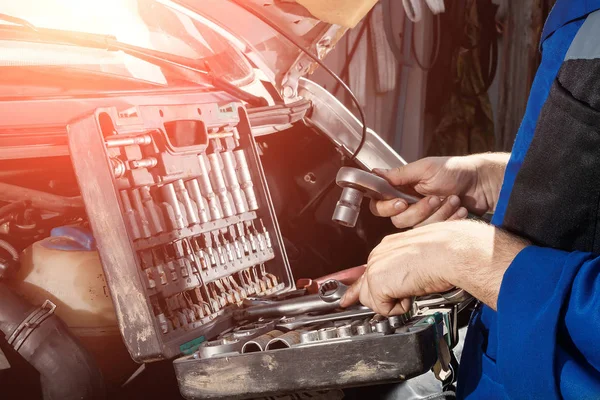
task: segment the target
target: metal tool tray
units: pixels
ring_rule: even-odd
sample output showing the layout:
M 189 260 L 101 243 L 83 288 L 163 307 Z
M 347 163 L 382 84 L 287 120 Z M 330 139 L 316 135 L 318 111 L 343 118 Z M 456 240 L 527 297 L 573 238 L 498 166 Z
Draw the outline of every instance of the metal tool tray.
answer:
M 438 326 L 427 324 L 409 332 L 362 339 L 358 338 L 305 347 L 300 347 L 245 354 L 226 355 L 207 359 L 197 359 L 192 356 L 177 359 L 174 364 L 181 392 L 186 399 L 245 399 L 317 389 L 330 389 L 397 382 L 423 374 L 432 368 L 438 358 L 436 343 L 439 338 Z

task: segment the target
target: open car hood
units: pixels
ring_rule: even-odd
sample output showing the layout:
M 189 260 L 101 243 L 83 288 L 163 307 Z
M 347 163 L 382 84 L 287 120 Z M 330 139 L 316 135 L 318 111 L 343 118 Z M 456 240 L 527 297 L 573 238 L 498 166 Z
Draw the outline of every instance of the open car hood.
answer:
M 327 0 L 330 3 L 345 3 L 347 12 L 340 12 L 340 7 L 336 8 L 334 4 L 324 7 L 321 0 L 176 0 L 174 3 L 187 9 L 197 17 L 211 22 L 218 29 L 264 73 L 284 98 L 292 98 L 297 96 L 297 88 L 299 79 L 311 72 L 315 67 L 314 62 L 288 40 L 262 21 L 256 14 L 267 18 L 291 36 L 304 47 L 323 59 L 349 28 L 362 18 L 376 2 L 376 0 Z M 315 17 L 312 13 L 330 21 L 335 23 L 325 22 Z M 162 0 L 161 3 L 170 3 L 170 0 Z

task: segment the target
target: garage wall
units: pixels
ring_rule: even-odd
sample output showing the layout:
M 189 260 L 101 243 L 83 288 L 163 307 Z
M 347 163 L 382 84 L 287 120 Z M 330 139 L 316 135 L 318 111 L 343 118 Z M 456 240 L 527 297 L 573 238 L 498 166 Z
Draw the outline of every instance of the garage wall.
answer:
M 357 50 L 350 64 L 348 82 L 364 108 L 368 126 L 376 131 L 408 161 L 413 161 L 423 156 L 424 138 L 427 122 L 424 116 L 426 81 L 426 73 L 416 66 L 408 67 L 408 100 L 403 114 L 407 117 L 402 121 L 402 113 L 398 111 L 398 74 L 399 64 L 392 53 L 386 39 L 383 24 L 383 18 L 391 17 L 394 35 L 400 44 L 400 36 L 403 30 L 405 17 L 402 2 L 391 0 L 389 9 L 386 2 L 379 2 L 372 14 L 372 23 L 360 40 Z M 349 53 L 359 34 L 363 21 L 343 38 L 326 58 L 326 64 L 335 72 L 340 74 L 348 58 Z M 429 61 L 433 39 L 433 15 L 427 11 L 423 20 L 415 25 L 415 49 L 421 60 Z M 318 70 L 310 77 L 330 91 L 335 88 L 335 81 L 322 70 Z M 355 107 L 341 88 L 337 93 L 337 97 L 356 113 Z M 376 65 L 388 65 L 377 69 Z

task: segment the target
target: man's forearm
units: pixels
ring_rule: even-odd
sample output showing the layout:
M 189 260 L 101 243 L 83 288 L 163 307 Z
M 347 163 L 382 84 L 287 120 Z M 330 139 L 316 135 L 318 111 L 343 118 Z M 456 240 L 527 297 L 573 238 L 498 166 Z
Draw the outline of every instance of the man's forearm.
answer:
M 490 212 L 494 211 L 496 207 L 504 178 L 505 171 L 510 157 L 510 153 L 485 153 L 468 156 L 474 159 L 477 169 L 479 183 L 486 197 L 488 205 L 490 206 Z
M 457 274 L 453 279 L 453 284 L 464 289 L 492 309 L 496 310 L 500 289 L 505 272 L 519 253 L 530 244 L 527 240 L 486 224 L 481 223 L 482 229 L 472 228 L 477 229 L 476 240 L 470 243 L 466 242 L 458 244 L 459 248 L 468 249 L 465 253 L 471 255 L 466 257 L 458 269 Z

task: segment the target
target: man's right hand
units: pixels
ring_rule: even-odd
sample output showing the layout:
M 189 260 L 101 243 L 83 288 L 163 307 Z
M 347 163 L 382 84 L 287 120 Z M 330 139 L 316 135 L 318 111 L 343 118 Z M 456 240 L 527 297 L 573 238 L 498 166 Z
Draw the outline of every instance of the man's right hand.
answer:
M 400 229 L 421 226 L 433 223 L 466 218 L 469 212 L 479 215 L 494 211 L 502 183 L 505 170 L 510 154 L 497 153 L 475 155 L 463 157 L 438 157 L 426 158 L 392 170 L 375 170 L 374 172 L 388 180 L 392 184 L 408 194 L 425 196 L 422 200 L 412 205 L 401 199 L 382 201 L 371 200 L 371 211 L 378 216 L 391 218 L 395 226 Z

